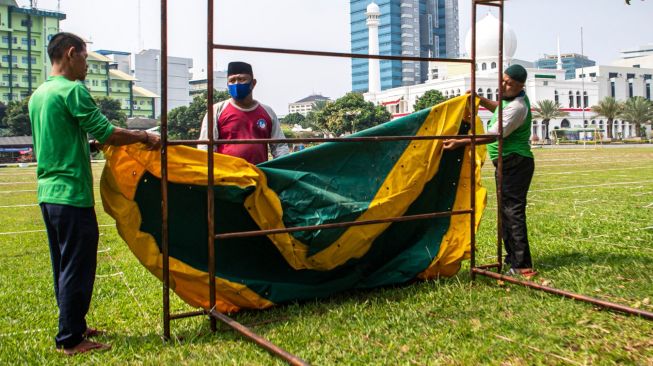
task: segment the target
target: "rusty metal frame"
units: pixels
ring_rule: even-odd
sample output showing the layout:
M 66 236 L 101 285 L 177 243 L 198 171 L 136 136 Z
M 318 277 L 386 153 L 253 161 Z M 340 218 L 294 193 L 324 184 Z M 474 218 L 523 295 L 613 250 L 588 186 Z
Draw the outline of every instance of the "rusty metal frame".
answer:
M 588 297 L 501 275 L 502 255 L 501 189 L 497 189 L 497 263 L 476 265 L 476 193 L 473 188 L 476 184 L 476 158 L 477 139 L 495 136 L 498 140 L 497 188 L 502 186 L 503 117 L 501 103 L 498 104 L 498 134 L 476 134 L 476 125 L 472 122 L 469 136 L 388 136 L 345 138 L 309 138 L 234 140 L 214 139 L 213 80 L 215 50 L 231 50 L 312 56 L 411 61 L 432 61 L 470 64 L 471 77 L 471 98 L 476 99 L 476 24 L 477 6 L 489 6 L 499 8 L 499 51 L 498 70 L 503 70 L 503 34 L 504 0 L 472 0 L 472 42 L 471 59 L 449 59 L 443 58 L 361 54 L 215 44 L 213 35 L 214 21 L 214 0 L 207 0 L 207 104 L 208 140 L 168 140 L 167 101 L 168 94 L 167 67 L 168 51 L 167 42 L 168 38 L 167 29 L 168 23 L 167 0 L 161 0 L 161 109 L 161 178 L 162 212 L 163 300 L 163 337 L 170 340 L 170 320 L 199 316 L 209 316 L 211 330 L 216 332 L 218 320 L 276 356 L 293 365 L 307 365 L 307 362 L 275 345 L 229 317 L 215 310 L 216 298 L 214 280 L 209 283 L 209 310 L 204 310 L 170 314 L 170 292 L 168 202 L 168 146 L 207 144 L 207 174 L 208 274 L 210 279 L 215 278 L 215 241 L 231 238 L 256 236 L 393 222 L 419 220 L 458 215 L 470 215 L 470 237 L 471 241 L 470 276 L 474 281 L 476 274 L 587 302 L 609 309 L 653 320 L 653 314 L 645 311 Z M 227 233 L 216 235 L 214 231 L 214 168 L 213 147 L 222 143 L 236 144 L 320 142 L 357 143 L 374 143 L 382 141 L 421 140 L 435 140 L 440 139 L 470 139 L 470 208 L 466 210 L 438 212 L 373 220 L 348 222 L 278 229 Z M 477 110 L 472 108 L 472 121 L 476 120 Z M 502 81 L 502 73 L 498 73 L 498 86 Z M 498 99 L 502 99 L 502 88 L 499 88 Z M 487 269 L 496 269 L 497 273 L 492 272 Z

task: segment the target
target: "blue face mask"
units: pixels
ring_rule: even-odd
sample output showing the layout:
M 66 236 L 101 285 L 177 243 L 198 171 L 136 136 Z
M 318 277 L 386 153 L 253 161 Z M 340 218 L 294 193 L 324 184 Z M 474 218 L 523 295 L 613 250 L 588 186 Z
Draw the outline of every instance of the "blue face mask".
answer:
M 251 81 L 250 83 L 238 84 L 229 84 L 228 87 L 229 94 L 235 99 L 238 100 L 242 100 L 246 98 L 251 92 Z

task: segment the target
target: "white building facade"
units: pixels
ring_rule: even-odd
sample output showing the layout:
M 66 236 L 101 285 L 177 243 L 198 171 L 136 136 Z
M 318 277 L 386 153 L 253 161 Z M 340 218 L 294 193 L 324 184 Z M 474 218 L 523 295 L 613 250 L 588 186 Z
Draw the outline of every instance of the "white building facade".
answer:
M 189 58 L 173 57 L 168 56 L 168 99 L 167 112 L 174 108 L 181 106 L 187 106 L 191 103 L 189 82 L 192 76 L 190 70 L 193 66 L 193 60 Z M 138 79 L 137 85 L 161 95 L 161 77 L 160 50 L 152 49 L 147 49 L 135 54 L 135 75 Z M 157 105 L 156 116 L 161 114 L 160 105 Z
M 565 80 L 565 70 L 537 69 L 527 66 L 528 76 L 525 85 L 525 90 L 531 102 L 532 108 L 536 107 L 538 101 L 548 100 L 557 101 L 568 115 L 564 117 L 549 121 L 548 132 L 543 122 L 533 117 L 532 137 L 541 140 L 551 137 L 551 131 L 560 128 L 592 128 L 604 131 L 602 136 L 606 137 L 607 121 L 604 117 L 596 117 L 590 108 L 608 95 L 622 102 L 633 96 L 641 96 L 651 100 L 651 77 L 653 69 L 621 66 L 593 66 L 576 70 L 576 79 Z M 394 88 L 375 93 L 364 94 L 366 100 L 386 107 L 394 117 L 400 117 L 413 112 L 413 106 L 418 98 L 430 90 L 438 90 L 446 97 L 458 96 L 471 89 L 470 66 L 465 64 L 443 63 L 432 63 L 429 67 L 430 78 L 424 84 Z M 477 34 L 482 36 L 477 40 L 476 93 L 492 100 L 498 99 L 499 74 L 497 53 L 499 22 L 491 13 L 477 23 Z M 513 59 L 517 46 L 517 38 L 508 25 L 504 23 L 504 68 L 513 63 L 528 64 Z M 629 138 L 635 136 L 634 125 L 617 118 L 613 124 L 613 136 L 619 138 Z M 486 126 L 493 115 L 490 111 L 480 107 L 478 114 Z M 471 54 L 471 38 L 468 32 L 466 45 L 468 54 Z

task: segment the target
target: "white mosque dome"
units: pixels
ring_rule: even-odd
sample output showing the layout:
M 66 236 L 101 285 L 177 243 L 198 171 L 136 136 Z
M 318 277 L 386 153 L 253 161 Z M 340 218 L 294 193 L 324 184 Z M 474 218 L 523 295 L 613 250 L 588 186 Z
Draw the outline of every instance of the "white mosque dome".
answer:
M 367 7 L 366 15 L 380 15 L 380 9 L 378 5 L 376 3 L 372 2 Z
M 476 23 L 476 56 L 478 59 L 491 58 L 498 58 L 499 21 L 492 13 L 488 13 L 485 17 Z M 517 39 L 515 33 L 509 25 L 504 22 L 504 59 L 508 60 L 512 59 L 516 51 L 517 45 Z M 467 33 L 465 40 L 465 46 L 468 57 L 471 57 L 471 40 L 472 36 L 470 27 Z

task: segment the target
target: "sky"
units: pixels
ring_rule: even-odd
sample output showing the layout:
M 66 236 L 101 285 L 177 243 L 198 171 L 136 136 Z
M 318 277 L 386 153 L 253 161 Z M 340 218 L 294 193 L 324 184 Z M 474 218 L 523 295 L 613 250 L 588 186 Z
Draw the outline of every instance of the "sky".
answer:
M 606 64 L 618 58 L 621 50 L 653 42 L 653 33 L 648 25 L 653 15 L 653 0 L 633 0 L 629 7 L 621 0 L 506 0 L 505 20 L 516 33 L 518 42 L 515 58 L 532 61 L 547 53 L 556 53 L 556 40 L 559 35 L 562 53 L 581 52 L 580 28 L 583 27 L 584 54 L 601 64 Z M 215 21 L 214 34 L 216 43 L 282 48 L 350 52 L 349 0 L 215 0 Z M 273 107 L 279 116 L 287 114 L 287 104 L 316 93 L 336 99 L 351 90 L 350 59 L 266 54 L 216 50 L 214 55 L 216 69 L 224 71 L 228 62 L 236 60 L 251 62 L 258 83 L 254 93 L 256 99 Z M 60 0 L 60 10 L 68 16 L 61 24 L 61 30 L 75 33 L 91 41 L 90 50 L 109 49 L 135 53 L 142 48 L 160 48 L 160 2 L 156 0 L 139 0 L 130 0 L 93 1 L 83 0 Z M 206 68 L 206 0 L 168 0 L 169 25 L 168 34 L 169 55 L 193 58 L 195 73 Z M 471 0 L 461 0 L 459 4 L 460 38 L 462 43 L 471 23 Z M 38 8 L 56 10 L 58 1 L 54 0 L 38 0 Z M 479 8 L 479 20 L 490 8 Z M 27 7 L 29 0 L 17 0 L 20 5 Z

